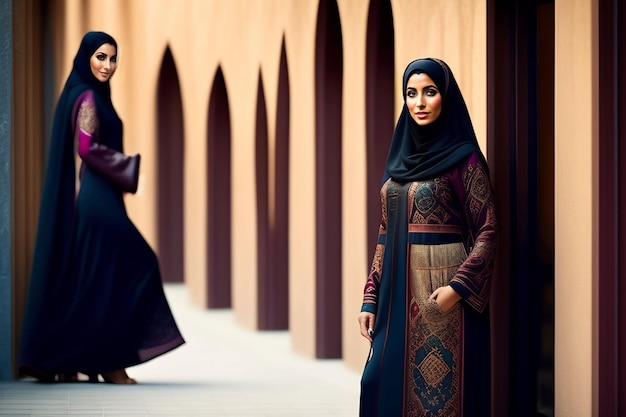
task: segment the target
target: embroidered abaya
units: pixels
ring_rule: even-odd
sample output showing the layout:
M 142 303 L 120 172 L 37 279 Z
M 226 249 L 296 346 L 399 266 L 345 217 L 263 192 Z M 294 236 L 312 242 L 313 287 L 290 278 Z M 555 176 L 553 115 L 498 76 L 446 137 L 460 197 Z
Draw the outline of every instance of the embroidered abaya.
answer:
M 82 372 L 91 375 L 121 369 L 147 361 L 171 350 L 184 343 L 163 291 L 158 262 L 156 255 L 127 216 L 122 192 L 136 190 L 136 175 L 130 188 L 122 186 L 115 176 L 128 167 L 129 157 L 123 154 L 123 125 L 111 102 L 109 81 L 101 82 L 91 73 L 90 58 L 102 44 L 117 46 L 114 39 L 103 32 L 89 32 L 84 36 L 56 108 L 40 211 L 33 266 L 20 346 L 19 368 L 22 375 L 31 375 L 47 381 L 54 380 L 54 374 Z M 81 174 L 77 192 L 75 148 L 81 159 Z
M 364 292 L 363 311 L 375 314 L 375 324 L 370 354 L 361 381 L 360 416 L 365 417 L 469 416 L 488 416 L 490 412 L 490 356 L 488 299 L 496 244 L 496 222 L 488 168 L 477 142 L 465 103 L 451 71 L 443 61 L 436 59 L 420 59 L 408 64 L 403 77 L 403 97 L 410 75 L 425 72 L 435 83 L 443 98 L 441 115 L 432 123 L 421 127 L 412 119 L 405 104 L 396 126 L 386 165 L 386 173 L 381 190 L 382 216 L 377 247 Z M 450 285 L 463 299 L 444 313 L 434 299 L 429 298 L 435 289 Z

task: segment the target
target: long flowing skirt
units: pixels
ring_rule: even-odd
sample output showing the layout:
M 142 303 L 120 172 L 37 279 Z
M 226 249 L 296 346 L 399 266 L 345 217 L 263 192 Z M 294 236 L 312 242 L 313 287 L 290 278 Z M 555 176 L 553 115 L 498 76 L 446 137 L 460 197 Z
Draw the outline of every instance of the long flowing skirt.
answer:
M 75 238 L 68 277 L 49 277 L 63 284 L 63 294 L 55 291 L 56 303 L 45 311 L 39 311 L 38 316 L 48 316 L 47 321 L 42 318 L 40 322 L 53 324 L 53 328 L 41 329 L 47 340 L 37 340 L 46 347 L 41 349 L 25 345 L 26 366 L 51 372 L 69 372 L 102 373 L 139 364 L 169 351 L 184 343 L 165 296 L 156 255 L 128 217 L 121 192 L 99 176 L 86 169 L 76 201 Z

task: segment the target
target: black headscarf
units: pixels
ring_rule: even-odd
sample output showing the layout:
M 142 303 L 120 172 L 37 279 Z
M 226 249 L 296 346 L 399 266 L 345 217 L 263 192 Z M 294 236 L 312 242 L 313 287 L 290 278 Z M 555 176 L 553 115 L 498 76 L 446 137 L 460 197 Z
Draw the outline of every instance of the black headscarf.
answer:
M 94 91 L 106 102 L 111 103 L 109 80 L 102 82 L 95 78 L 91 70 L 90 61 L 91 57 L 100 46 L 104 44 L 112 44 L 117 50 L 117 43 L 111 36 L 103 32 L 87 32 L 84 36 L 76 56 L 74 58 L 72 71 L 66 83 L 65 90 L 69 90 L 78 85 L 85 84 Z
M 406 67 L 403 78 L 402 93 L 405 102 L 394 132 L 387 160 L 385 180 L 388 176 L 399 182 L 403 182 L 430 179 L 440 176 L 475 152 L 479 154 L 484 163 L 484 158 L 477 141 L 466 105 L 453 74 L 445 62 L 434 58 L 426 58 L 413 61 Z M 410 76 L 417 73 L 425 73 L 434 81 L 442 96 L 442 112 L 435 121 L 425 126 L 419 126 L 411 116 L 406 105 L 406 87 Z
M 30 286 L 24 320 L 21 348 L 21 361 L 27 363 L 37 363 L 41 340 L 46 340 L 46 333 L 54 327 L 54 316 L 50 313 L 62 307 L 64 295 L 70 292 L 72 284 L 69 264 L 74 240 L 75 190 L 76 171 L 74 149 L 74 137 L 72 115 L 77 98 L 88 89 L 95 91 L 94 96 L 99 112 L 119 121 L 111 103 L 111 98 L 109 82 L 101 82 L 91 73 L 90 58 L 100 46 L 107 43 L 117 47 L 115 40 L 108 34 L 101 32 L 88 32 L 84 36 L 74 60 L 73 67 L 57 103 L 54 118 L 41 201 Z

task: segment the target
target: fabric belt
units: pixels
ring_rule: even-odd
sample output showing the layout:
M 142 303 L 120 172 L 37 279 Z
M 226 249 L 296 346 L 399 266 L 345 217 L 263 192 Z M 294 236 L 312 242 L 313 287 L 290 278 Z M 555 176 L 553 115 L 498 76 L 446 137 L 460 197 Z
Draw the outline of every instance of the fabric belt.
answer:
M 458 225 L 424 224 L 409 224 L 408 229 L 408 238 L 410 244 L 440 244 L 460 242 L 463 240 L 462 235 L 463 231 L 462 226 Z M 378 242 L 376 243 L 384 245 L 386 244 L 386 230 L 381 227 L 379 229 Z
M 462 227 L 459 225 L 432 224 L 431 224 L 410 224 L 408 229 L 409 233 L 433 233 L 456 234 L 462 234 Z

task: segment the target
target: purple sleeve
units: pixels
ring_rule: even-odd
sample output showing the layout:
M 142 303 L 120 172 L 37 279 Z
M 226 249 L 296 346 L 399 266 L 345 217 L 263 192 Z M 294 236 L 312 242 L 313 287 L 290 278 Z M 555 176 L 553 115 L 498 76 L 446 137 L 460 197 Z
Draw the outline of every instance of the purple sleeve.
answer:
M 468 256 L 458 269 L 450 284 L 455 291 L 460 294 L 468 305 L 480 312 L 484 311 L 489 299 L 490 287 L 497 243 L 497 225 L 492 190 L 488 173 L 477 155 L 473 154 L 459 170 L 456 174 L 456 187 L 464 202 L 465 217 L 470 235 L 470 250 Z
M 96 141 L 99 122 L 97 116 L 97 111 L 91 91 L 85 91 L 77 100 L 75 107 L 77 111 L 75 127 L 75 133 L 79 155 L 87 167 L 98 173 L 123 191 L 135 193 L 138 185 L 140 155 L 129 156 L 101 144 Z

